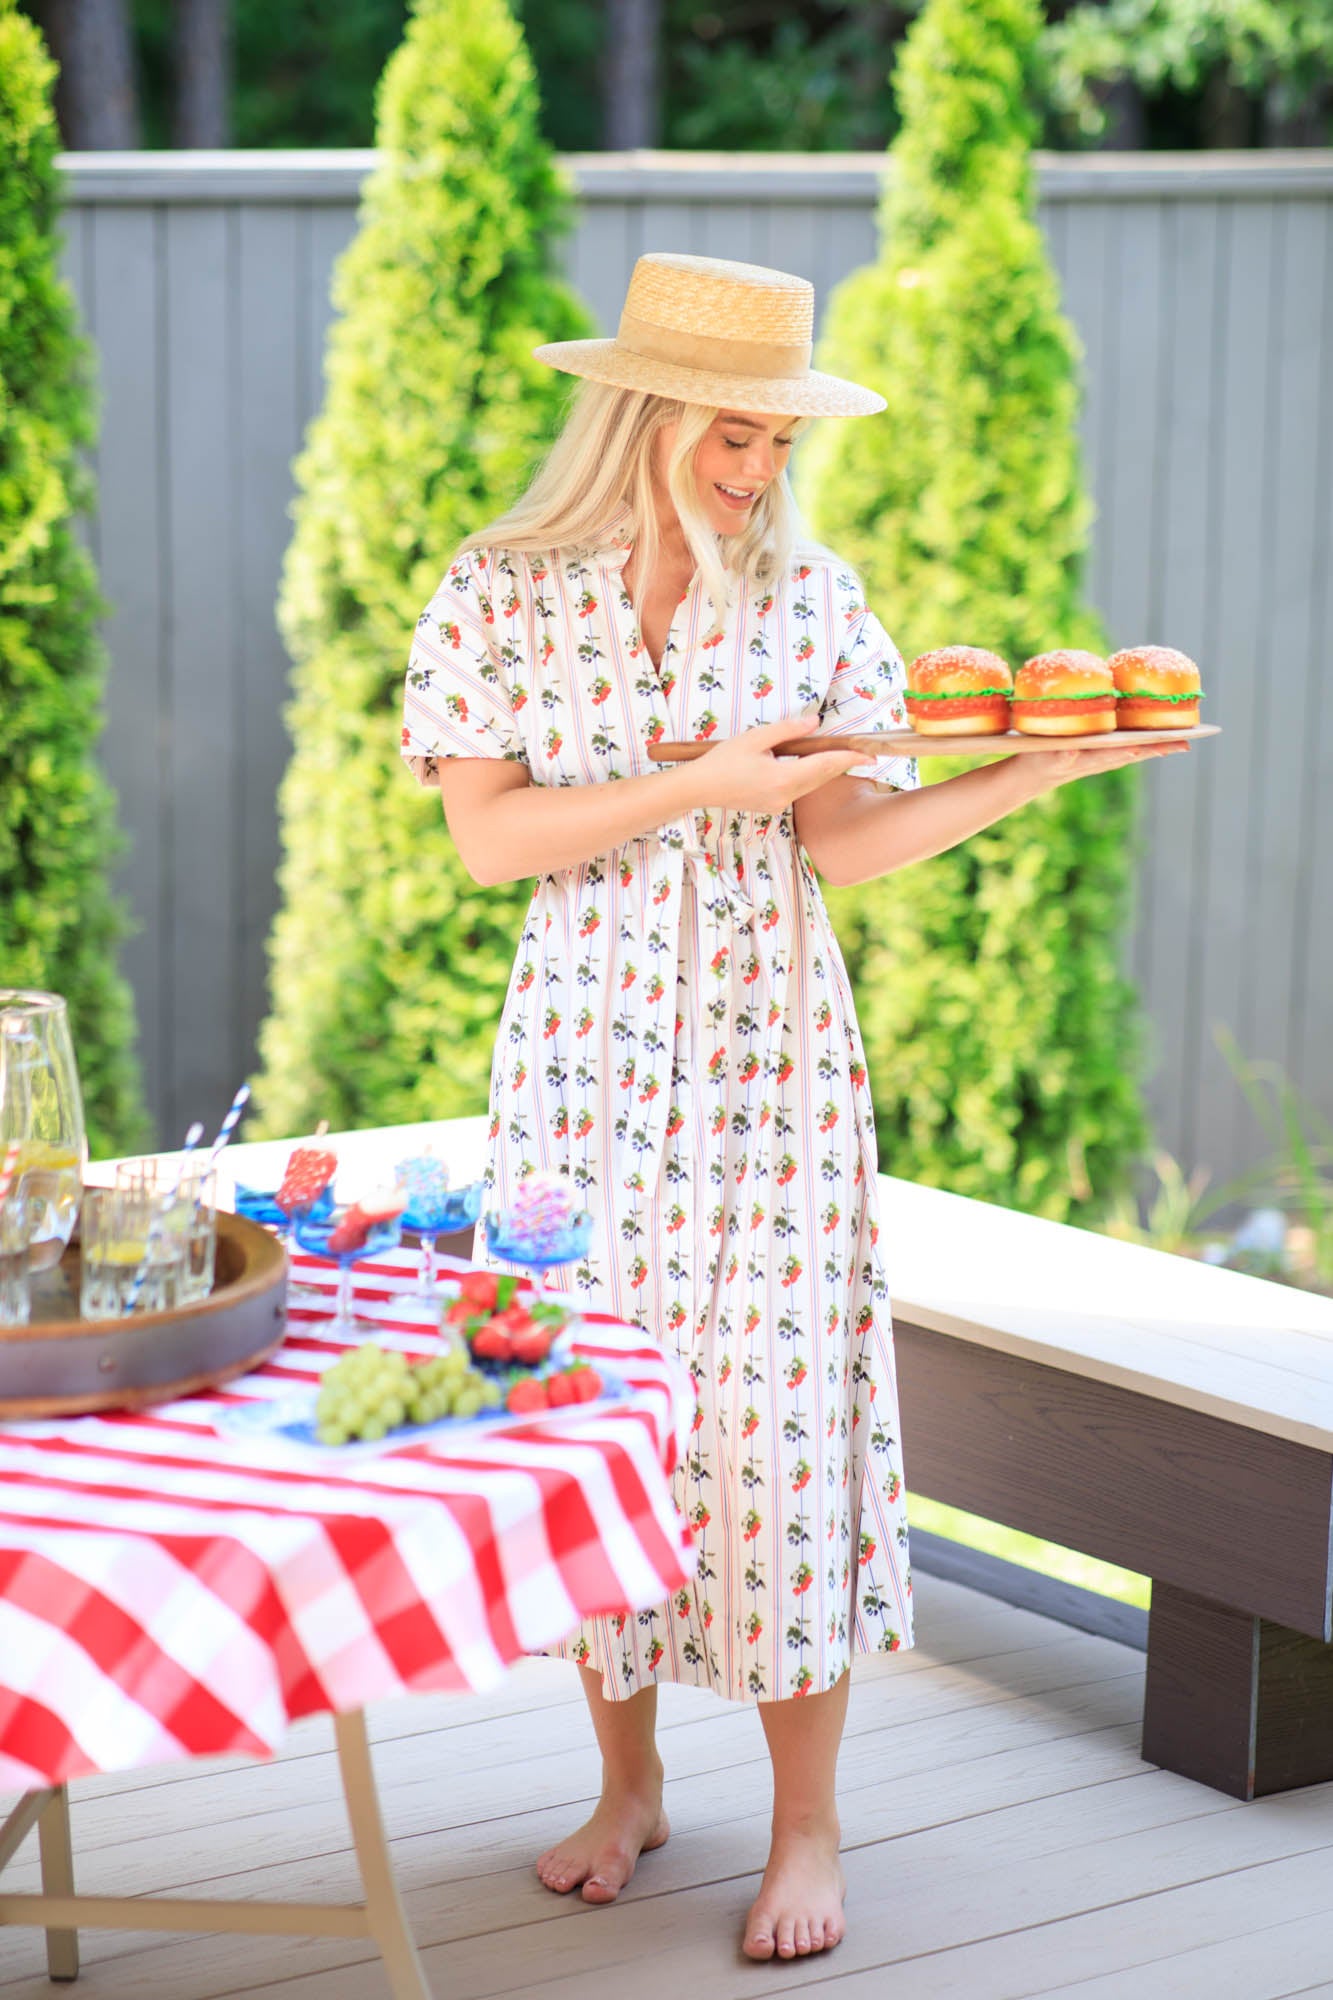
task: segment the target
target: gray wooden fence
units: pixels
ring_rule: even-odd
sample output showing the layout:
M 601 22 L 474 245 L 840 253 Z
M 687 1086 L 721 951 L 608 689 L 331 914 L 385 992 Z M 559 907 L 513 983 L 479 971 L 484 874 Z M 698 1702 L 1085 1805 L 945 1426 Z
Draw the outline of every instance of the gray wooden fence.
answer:
M 1146 844 L 1128 961 L 1152 1025 L 1150 1104 L 1162 1145 L 1221 1180 L 1258 1157 L 1261 1136 L 1212 1038 L 1223 1022 L 1250 1056 L 1275 1062 L 1323 1117 L 1333 1117 L 1333 696 L 1327 695 L 1333 524 L 1333 154 L 1042 158 L 1041 218 L 1086 355 L 1085 461 L 1098 512 L 1088 589 L 1117 643 L 1164 639 L 1200 659 L 1219 740 L 1146 774 Z M 103 405 L 94 547 L 111 607 L 112 679 L 104 755 L 134 845 L 122 877 L 141 929 L 128 950 L 154 1113 L 164 1140 L 220 1110 L 255 1058 L 278 849 L 274 793 L 288 753 L 281 722 L 287 667 L 273 621 L 295 450 L 319 401 L 331 264 L 354 231 L 356 195 L 372 154 L 68 156 L 67 270 L 100 353 Z M 582 219 L 563 251 L 571 279 L 610 329 L 634 258 L 643 248 L 684 249 L 777 264 L 828 288 L 873 254 L 881 160 L 871 156 L 739 157 L 650 154 L 572 159 Z

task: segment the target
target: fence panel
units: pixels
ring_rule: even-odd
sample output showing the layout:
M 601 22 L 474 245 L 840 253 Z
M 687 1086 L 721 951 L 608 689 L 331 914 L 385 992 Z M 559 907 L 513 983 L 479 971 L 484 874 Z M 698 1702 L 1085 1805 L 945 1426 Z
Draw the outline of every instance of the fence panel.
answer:
M 1255 1161 L 1262 1141 L 1212 1037 L 1224 1021 L 1249 1055 L 1279 1063 L 1312 1107 L 1333 1118 L 1333 702 L 1325 693 L 1333 538 L 1333 155 L 1040 158 L 1040 216 L 1084 354 L 1083 449 L 1096 511 L 1088 588 L 1116 644 L 1164 637 L 1200 658 L 1219 742 L 1144 783 L 1135 919 L 1125 950 L 1151 1025 L 1149 1100 L 1161 1144 L 1220 1181 Z M 162 1139 L 221 1111 L 254 1058 L 272 916 L 287 666 L 273 616 L 292 494 L 291 461 L 320 402 L 332 265 L 355 231 L 357 191 L 372 154 L 68 156 L 67 271 L 100 354 L 100 517 L 89 529 L 108 600 L 112 677 L 103 753 L 133 845 L 120 877 L 140 927 L 125 956 L 138 1004 L 152 1110 Z M 610 332 L 634 257 L 651 246 L 771 262 L 811 278 L 820 296 L 874 253 L 883 161 L 871 156 L 644 155 L 571 158 L 580 218 L 560 252 L 569 277 Z M 896 633 L 905 648 L 934 643 L 943 635 Z

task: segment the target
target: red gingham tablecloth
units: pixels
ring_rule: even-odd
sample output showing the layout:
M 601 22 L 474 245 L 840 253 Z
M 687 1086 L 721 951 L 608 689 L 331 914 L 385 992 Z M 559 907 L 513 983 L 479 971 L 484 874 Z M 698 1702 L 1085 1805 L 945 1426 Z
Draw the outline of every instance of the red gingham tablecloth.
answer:
M 178 1401 L 149 1411 L 0 1425 L 0 1789 L 25 1791 L 83 1776 L 181 1758 L 274 1752 L 293 1719 L 417 1689 L 490 1690 L 514 1660 L 563 1638 L 583 1615 L 643 1610 L 663 1602 L 695 1569 L 689 1531 L 672 1504 L 667 1476 L 683 1446 L 694 1404 L 687 1377 L 631 1326 L 587 1312 L 577 1351 L 616 1368 L 631 1389 L 628 1400 L 585 1415 L 576 1405 L 559 1424 L 444 1446 L 435 1441 L 385 1456 L 306 1457 L 214 1433 L 217 1396 Z M 291 1301 L 288 1338 L 267 1366 L 220 1392 L 228 1400 L 278 1395 L 312 1379 L 341 1349 L 327 1338 L 333 1271 L 297 1254 L 293 1277 L 325 1286 L 329 1304 Z M 428 1309 L 408 1302 L 417 1254 L 400 1249 L 356 1270 L 357 1308 L 409 1353 L 429 1352 Z M 467 1267 L 441 1258 L 442 1276 Z

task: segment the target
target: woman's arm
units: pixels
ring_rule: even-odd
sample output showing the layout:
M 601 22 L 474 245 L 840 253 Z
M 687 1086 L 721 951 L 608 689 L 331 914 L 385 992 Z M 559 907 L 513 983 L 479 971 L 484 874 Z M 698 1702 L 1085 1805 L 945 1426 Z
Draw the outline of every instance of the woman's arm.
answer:
M 754 727 L 709 749 L 701 758 L 667 767 L 663 772 L 601 783 L 560 786 L 533 785 L 524 763 L 490 758 L 440 758 L 438 778 L 446 821 L 466 869 L 481 886 L 494 886 L 581 863 L 604 854 L 637 835 L 656 830 L 683 812 L 712 803 L 761 812 L 775 812 L 865 760 L 863 753 L 830 750 L 803 756 L 774 757 L 769 744 L 809 732 L 819 719 L 811 714 Z
M 831 781 L 799 800 L 794 815 L 797 835 L 815 868 L 834 886 L 854 886 L 947 851 L 1027 802 L 1064 783 L 1158 755 L 1178 754 L 1189 748 L 1184 742 L 1098 749 L 1072 749 L 1014 755 L 917 790 L 886 795 L 870 780 L 845 776 Z

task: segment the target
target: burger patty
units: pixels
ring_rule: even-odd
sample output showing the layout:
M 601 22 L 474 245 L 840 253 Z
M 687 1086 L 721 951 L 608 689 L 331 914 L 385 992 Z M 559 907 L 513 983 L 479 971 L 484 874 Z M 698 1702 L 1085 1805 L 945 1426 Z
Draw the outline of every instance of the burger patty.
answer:
M 1009 698 L 1004 695 L 952 696 L 918 697 L 908 692 L 904 698 L 908 712 L 915 712 L 925 717 L 935 717 L 946 712 L 950 715 L 1006 715 Z M 947 700 L 947 710 L 942 710 L 939 704 Z
M 1108 711 L 1114 714 L 1116 705 L 1116 695 L 1110 694 L 1105 696 L 1061 698 L 1014 697 L 1015 704 L 1048 715 L 1083 715 Z

